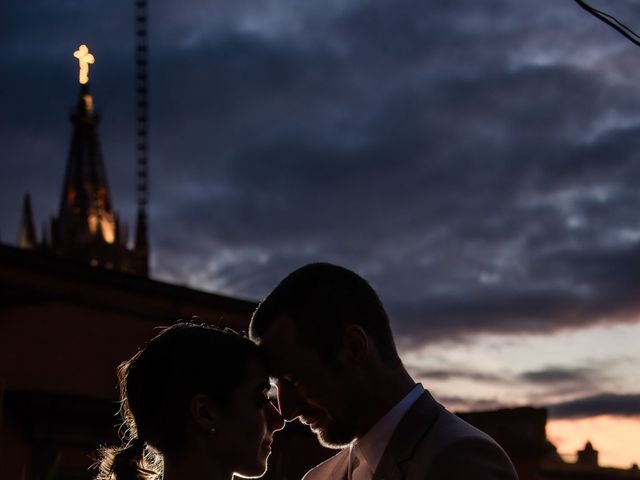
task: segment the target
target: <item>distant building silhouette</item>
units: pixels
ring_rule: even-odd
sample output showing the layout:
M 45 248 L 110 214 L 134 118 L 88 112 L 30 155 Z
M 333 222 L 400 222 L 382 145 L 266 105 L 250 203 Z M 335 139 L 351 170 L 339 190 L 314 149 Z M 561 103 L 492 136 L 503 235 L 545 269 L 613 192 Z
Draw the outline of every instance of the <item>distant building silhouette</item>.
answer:
M 505 450 L 514 463 L 520 480 L 620 480 L 631 479 L 640 480 L 640 473 L 637 468 L 626 469 L 601 467 L 598 463 L 598 453 L 588 441 L 584 449 L 578 452 L 578 459 L 576 463 L 566 462 L 558 453 L 556 448 L 546 437 L 547 410 L 543 408 L 522 407 L 485 412 L 467 412 L 457 414 L 462 418 L 492 436 Z
M 587 442 L 583 450 L 577 451 L 577 463 L 581 465 L 592 466 L 598 466 L 598 451 L 593 448 L 591 442 Z
M 558 456 L 557 458 L 549 457 L 544 458 L 540 466 L 540 480 L 635 480 L 640 479 L 640 472 L 636 464 L 631 465 L 629 469 L 606 467 L 600 466 L 598 462 L 598 451 L 595 450 L 591 442 L 587 442 L 583 450 L 577 451 L 577 461 L 574 463 L 565 462 Z

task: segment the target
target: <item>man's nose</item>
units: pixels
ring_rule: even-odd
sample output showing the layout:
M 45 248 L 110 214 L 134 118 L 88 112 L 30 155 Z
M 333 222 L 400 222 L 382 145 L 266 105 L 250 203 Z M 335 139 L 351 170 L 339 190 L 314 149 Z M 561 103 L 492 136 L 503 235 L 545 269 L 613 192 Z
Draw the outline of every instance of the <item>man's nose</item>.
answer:
M 302 400 L 299 394 L 293 386 L 288 383 L 283 382 L 278 384 L 277 391 L 278 404 L 281 416 L 287 421 L 291 421 L 297 418 L 301 413 L 301 408 Z

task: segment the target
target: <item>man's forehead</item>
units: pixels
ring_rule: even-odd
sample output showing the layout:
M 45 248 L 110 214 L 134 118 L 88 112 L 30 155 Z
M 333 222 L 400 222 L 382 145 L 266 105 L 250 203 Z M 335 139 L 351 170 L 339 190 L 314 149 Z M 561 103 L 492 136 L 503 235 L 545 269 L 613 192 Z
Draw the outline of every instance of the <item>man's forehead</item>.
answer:
M 267 352 L 274 349 L 279 349 L 297 346 L 301 344 L 301 338 L 299 330 L 292 319 L 285 315 L 279 315 L 267 329 L 259 343 Z
M 309 348 L 302 340 L 298 329 L 290 318 L 285 316 L 279 316 L 267 330 L 258 343 L 264 354 L 267 363 L 267 367 L 271 376 L 280 376 L 288 373 L 303 361 L 311 353 Z
M 286 362 L 286 358 L 279 358 L 277 354 L 275 356 L 273 353 L 269 355 L 265 353 L 264 356 L 265 360 L 265 364 L 269 377 L 275 380 L 285 374 L 288 369 Z M 263 345 L 260 347 L 264 349 Z

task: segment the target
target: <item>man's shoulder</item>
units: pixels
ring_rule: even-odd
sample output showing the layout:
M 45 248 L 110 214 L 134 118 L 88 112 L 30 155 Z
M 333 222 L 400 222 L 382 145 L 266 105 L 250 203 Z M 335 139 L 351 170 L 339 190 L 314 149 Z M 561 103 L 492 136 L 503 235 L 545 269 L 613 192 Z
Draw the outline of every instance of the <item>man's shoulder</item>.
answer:
M 496 443 L 494 439 L 484 432 L 475 427 L 456 415 L 443 408 L 434 425 L 432 433 L 434 439 L 439 441 L 442 445 L 446 445 L 450 443 L 455 443 L 464 440 L 486 441 L 490 443 Z
M 405 435 L 407 430 L 424 429 L 423 436 L 420 443 L 427 441 L 435 447 L 444 447 L 450 444 L 465 440 L 485 441 L 497 445 L 495 441 L 488 435 L 449 411 L 432 397 L 428 391 L 416 402 L 413 409 L 408 412 L 398 428 L 405 431 L 401 433 Z
M 454 475 L 456 468 L 471 468 L 480 476 L 476 478 L 517 479 L 515 471 L 507 455 L 495 440 L 488 435 L 447 410 L 439 404 L 432 398 L 428 396 L 422 400 L 427 407 L 431 403 L 430 411 L 437 412 L 428 417 L 417 412 L 413 418 L 407 418 L 404 431 L 398 432 L 401 436 L 406 434 L 413 429 L 420 427 L 415 423 L 421 416 L 429 420 L 429 427 L 424 431 L 424 435 L 414 445 L 410 470 L 421 475 L 408 476 L 420 478 L 425 471 L 429 472 L 431 477 L 435 479 L 446 478 L 459 478 Z M 436 404 L 439 408 L 433 409 Z
M 450 480 L 467 479 L 470 471 L 474 472 L 474 478 L 480 479 L 503 480 L 517 480 L 518 476 L 512 463 L 508 456 L 500 446 L 491 437 L 484 435 L 471 434 L 452 437 L 431 452 L 427 448 L 422 450 L 422 455 L 431 456 L 430 460 L 423 463 L 423 467 L 426 476 L 435 480 L 444 479 Z M 415 459 L 420 463 L 420 453 Z M 418 478 L 422 478 L 421 474 Z
M 349 457 L 349 449 L 347 448 L 341 450 L 336 454 L 308 471 L 303 478 L 303 480 L 326 480 L 331 478 L 336 475 L 334 472 L 339 472 L 342 470 L 346 470 Z

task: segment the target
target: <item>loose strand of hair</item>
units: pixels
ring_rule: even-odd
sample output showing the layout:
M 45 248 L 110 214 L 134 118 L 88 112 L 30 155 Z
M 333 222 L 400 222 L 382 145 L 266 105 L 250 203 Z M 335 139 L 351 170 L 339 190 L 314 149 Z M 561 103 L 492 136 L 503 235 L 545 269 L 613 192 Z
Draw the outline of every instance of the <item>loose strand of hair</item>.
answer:
M 136 439 L 126 446 L 120 447 L 104 447 L 100 449 L 100 459 L 97 463 L 98 473 L 94 480 L 158 480 L 162 477 L 163 465 L 162 457 L 160 454 L 140 440 Z

